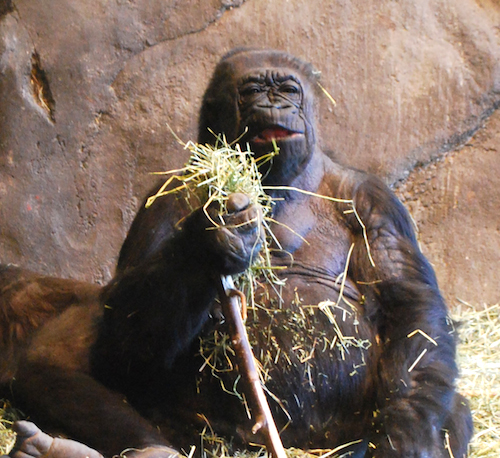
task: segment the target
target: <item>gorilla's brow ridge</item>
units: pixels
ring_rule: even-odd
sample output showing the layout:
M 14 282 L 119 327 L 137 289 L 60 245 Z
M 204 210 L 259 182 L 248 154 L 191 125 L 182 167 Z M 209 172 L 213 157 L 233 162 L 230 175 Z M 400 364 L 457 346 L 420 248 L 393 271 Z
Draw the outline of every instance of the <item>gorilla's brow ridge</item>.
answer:
M 301 86 L 300 80 L 294 74 L 290 73 L 282 73 L 272 70 L 264 70 L 259 72 L 259 74 L 253 73 L 245 76 L 240 80 L 240 85 L 252 82 L 262 84 L 282 83 L 286 81 L 292 80 Z

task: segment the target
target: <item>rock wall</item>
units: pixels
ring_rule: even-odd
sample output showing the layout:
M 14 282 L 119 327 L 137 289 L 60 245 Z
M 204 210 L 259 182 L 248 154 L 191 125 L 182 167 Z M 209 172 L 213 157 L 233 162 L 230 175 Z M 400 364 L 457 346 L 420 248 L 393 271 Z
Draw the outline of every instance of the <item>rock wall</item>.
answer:
M 181 166 L 187 156 L 169 132 L 167 123 L 185 140 L 196 138 L 197 110 L 211 71 L 221 55 L 235 46 L 246 45 L 281 48 L 312 62 L 321 73 L 322 84 L 338 103 L 335 107 L 326 97 L 320 101 L 322 146 L 340 161 L 376 173 L 393 186 L 409 206 L 419 227 L 423 250 L 433 262 L 446 297 L 452 305 L 457 298 L 476 304 L 500 301 L 495 274 L 500 258 L 499 172 L 500 124 L 496 110 L 500 103 L 500 3 L 496 0 L 367 0 L 361 3 L 342 0 L 148 0 L 0 0 L 0 259 L 50 274 L 104 283 L 110 277 L 118 251 L 139 202 L 152 182 L 149 173 Z
M 498 274 L 500 263 L 500 220 L 499 215 L 500 193 L 499 181 L 500 165 L 500 112 L 496 111 L 482 126 L 480 130 L 459 149 L 445 154 L 430 164 L 414 169 L 408 179 L 396 186 L 396 192 L 409 209 L 419 228 L 422 248 L 434 265 L 443 291 L 452 305 L 459 301 L 464 301 L 473 305 L 496 304 L 500 297 Z

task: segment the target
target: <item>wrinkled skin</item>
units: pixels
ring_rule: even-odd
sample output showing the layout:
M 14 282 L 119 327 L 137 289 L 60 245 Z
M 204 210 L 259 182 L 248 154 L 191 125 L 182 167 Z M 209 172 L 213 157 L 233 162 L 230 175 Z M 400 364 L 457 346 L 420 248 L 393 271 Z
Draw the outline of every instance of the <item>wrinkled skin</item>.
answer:
M 271 228 L 274 235 L 273 265 L 285 268 L 276 272 L 287 281 L 281 288 L 262 283 L 255 293 L 256 308 L 250 310 L 247 326 L 254 350 L 264 367 L 271 408 L 286 447 L 331 448 L 351 442 L 342 452 L 354 457 L 403 458 L 464 457 L 471 432 L 471 419 L 467 403 L 456 391 L 455 336 L 431 266 L 419 250 L 407 212 L 387 187 L 374 177 L 332 162 L 318 147 L 314 108 L 316 79 L 312 67 L 282 52 L 235 50 L 220 61 L 206 92 L 200 114 L 199 143 L 214 142 L 212 131 L 224 133 L 229 141 L 240 138 L 259 157 L 273 151 L 273 139 L 279 148 L 279 155 L 261 168 L 270 193 L 277 197 Z M 57 425 L 75 438 L 103 451 L 106 434 L 123 446 L 168 445 L 142 425 L 133 431 L 119 409 L 133 409 L 160 427 L 169 444 L 180 450 L 198 442 L 197 434 L 206 425 L 238 447 L 263 440 L 250 433 L 252 424 L 239 397 L 226 391 L 245 392 L 236 372 L 218 365 L 200 343 L 225 330 L 216 313 L 209 314 L 215 293 L 209 271 L 232 273 L 243 270 L 259 235 L 257 223 L 245 234 L 229 233 L 238 243 L 230 243 L 225 236 L 207 240 L 202 214 L 194 215 L 179 233 L 175 224 L 187 214 L 180 200 L 167 197 L 156 200 L 151 209 L 140 208 L 120 253 L 116 276 L 100 295 L 101 308 L 94 319 L 88 365 L 94 386 L 74 384 L 66 393 L 61 386 L 40 393 L 41 387 L 75 372 L 43 366 L 27 381 L 34 369 L 27 370 L 24 383 L 17 375 L 13 387 L 41 421 L 60 419 Z M 234 218 L 254 221 L 258 212 L 242 206 Z M 90 407 L 82 420 L 75 415 L 81 404 Z M 108 390 L 126 395 L 129 404 L 124 404 Z M 226 363 L 232 358 L 228 352 L 218 359 Z M 343 199 L 334 201 L 317 195 Z

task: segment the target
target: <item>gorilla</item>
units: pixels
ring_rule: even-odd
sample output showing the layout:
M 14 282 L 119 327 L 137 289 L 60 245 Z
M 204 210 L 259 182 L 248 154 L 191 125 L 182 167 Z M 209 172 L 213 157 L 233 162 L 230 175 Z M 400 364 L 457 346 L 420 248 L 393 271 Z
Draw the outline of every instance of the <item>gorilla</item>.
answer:
M 311 65 L 278 50 L 236 49 L 224 56 L 215 69 L 203 99 L 199 120 L 199 143 L 213 145 L 217 133 L 249 147 L 257 159 L 266 156 L 276 144 L 280 152 L 261 166 L 264 186 L 276 200 L 269 223 L 273 236 L 270 258 L 279 282 L 257 281 L 246 324 L 262 376 L 271 409 L 285 447 L 339 449 L 349 457 L 420 458 L 465 457 L 473 426 L 467 401 L 456 391 L 456 335 L 432 268 L 419 249 L 410 218 L 402 204 L 378 178 L 334 162 L 319 148 L 316 112 L 317 73 Z M 19 437 L 11 458 L 39 456 L 54 457 L 112 456 L 129 447 L 131 457 L 168 457 L 197 443 L 204 428 L 225 439 L 233 450 L 264 442 L 258 433 L 253 435 L 245 394 L 230 346 L 220 344 L 228 335 L 216 301 L 216 278 L 241 272 L 249 266 L 262 241 L 261 210 L 244 195 L 231 195 L 224 226 L 214 227 L 210 215 L 219 209 L 193 210 L 187 201 L 173 193 L 139 209 L 120 252 L 114 278 L 102 288 L 69 280 L 47 278 L 9 265 L 0 270 L 0 309 L 1 381 L 7 394 L 45 431 L 64 434 L 77 442 L 49 437 L 30 422 L 18 422 Z

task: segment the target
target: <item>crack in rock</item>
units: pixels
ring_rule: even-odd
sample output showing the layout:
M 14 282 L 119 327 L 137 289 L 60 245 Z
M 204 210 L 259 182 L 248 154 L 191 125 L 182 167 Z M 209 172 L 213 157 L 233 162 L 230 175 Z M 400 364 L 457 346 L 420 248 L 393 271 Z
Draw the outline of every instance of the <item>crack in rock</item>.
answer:
M 176 41 L 188 36 L 198 34 L 203 32 L 220 20 L 227 11 L 231 11 L 232 9 L 240 7 L 249 0 L 220 0 L 220 7 L 215 12 L 211 18 L 206 20 L 203 24 L 196 28 L 192 28 L 191 30 L 187 30 L 177 36 L 165 38 L 150 42 L 146 40 L 145 46 L 140 50 L 131 54 L 131 55 L 123 60 L 120 68 L 113 77 L 109 84 L 110 88 L 114 85 L 116 81 L 122 73 L 128 62 L 140 55 L 142 53 L 148 51 L 152 48 L 165 43 Z
M 221 6 L 218 12 L 214 16 L 212 20 L 208 20 L 205 25 L 196 29 L 189 31 L 184 34 L 171 38 L 164 40 L 162 40 L 154 44 L 159 44 L 163 42 L 170 41 L 174 41 L 189 35 L 197 34 L 206 30 L 211 26 L 219 21 L 226 11 L 241 7 L 247 0 L 221 0 Z
M 477 121 L 472 128 L 453 134 L 446 140 L 432 153 L 430 158 L 426 161 L 419 160 L 414 163 L 404 172 L 405 176 L 394 180 L 390 185 L 392 189 L 397 189 L 409 181 L 414 174 L 431 166 L 442 161 L 447 155 L 447 153 L 461 149 L 476 133 L 478 131 L 483 128 L 484 124 L 500 107 L 500 100 L 495 100 L 493 104 L 482 113 L 476 117 Z
M 52 122 L 55 123 L 55 101 L 51 92 L 48 79 L 46 74 L 42 67 L 39 54 L 35 49 L 31 57 L 31 75 L 30 80 L 34 98 L 36 102 L 44 111 Z

